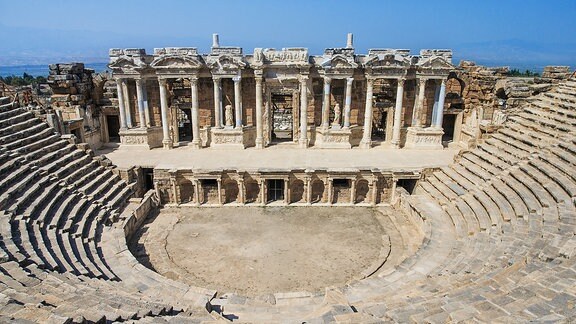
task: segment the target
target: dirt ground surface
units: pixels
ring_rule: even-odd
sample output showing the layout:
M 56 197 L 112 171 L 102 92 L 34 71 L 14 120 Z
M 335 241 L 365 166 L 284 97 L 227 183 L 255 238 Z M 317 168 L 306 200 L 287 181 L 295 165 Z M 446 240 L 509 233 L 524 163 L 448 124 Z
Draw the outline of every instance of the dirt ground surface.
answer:
M 167 277 L 195 286 L 215 289 L 222 293 L 231 292 L 249 297 L 260 296 L 280 292 L 306 291 L 311 292 L 323 291 L 325 287 L 344 285 L 355 279 L 368 269 L 378 267 L 383 261 L 382 252 L 390 249 L 389 240 L 381 224 L 383 217 L 375 208 L 341 207 L 243 207 L 197 208 L 165 208 L 148 221 L 135 236 L 131 243 L 131 250 L 142 263 Z

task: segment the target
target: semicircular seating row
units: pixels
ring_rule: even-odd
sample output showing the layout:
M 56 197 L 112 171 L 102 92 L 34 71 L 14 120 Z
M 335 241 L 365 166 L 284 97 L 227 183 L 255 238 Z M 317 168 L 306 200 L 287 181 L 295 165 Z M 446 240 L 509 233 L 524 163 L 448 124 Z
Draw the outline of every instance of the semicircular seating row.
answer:
M 0 98 L 0 322 L 16 319 L 33 322 L 96 322 L 135 319 L 166 315 L 172 317 L 181 313 L 186 309 L 166 296 L 171 295 L 170 287 L 164 287 L 165 293 L 160 295 L 157 290 L 143 293 L 145 280 L 132 283 L 121 280 L 111 269 L 110 262 L 103 254 L 101 243 L 102 230 L 117 220 L 133 191 L 132 186 L 121 180 L 107 161 L 93 155 L 90 150 L 83 150 L 63 139 L 32 113 L 11 103 L 9 98 Z M 212 319 L 204 309 L 197 318 Z M 140 275 L 134 271 L 135 278 Z
M 404 260 L 394 271 L 369 278 L 338 290 L 342 297 L 337 303 L 349 307 L 326 307 L 326 298 L 320 303 L 317 298 L 302 299 L 298 304 L 267 306 L 229 300 L 225 307 L 241 320 L 278 319 L 301 312 L 307 319 L 337 321 L 370 321 L 389 320 L 401 322 L 492 321 L 570 320 L 576 317 L 576 264 L 574 260 L 576 245 L 576 80 L 571 79 L 536 97 L 521 109 L 511 114 L 505 126 L 482 140 L 477 148 L 459 154 L 456 162 L 435 172 L 419 183 L 414 194 L 401 196 L 402 211 L 420 225 L 426 237 L 419 251 Z M 131 319 L 154 315 L 153 321 L 173 318 L 181 309 L 165 290 L 159 295 L 141 293 L 146 285 L 170 290 L 175 284 L 155 278 L 154 284 L 139 278 L 147 275 L 132 263 L 133 277 L 117 276 L 109 265 L 120 262 L 136 262 L 133 258 L 127 261 L 115 255 L 103 255 L 100 244 L 101 234 L 106 224 L 114 221 L 131 192 L 129 188 L 92 157 L 59 140 L 46 126 L 24 110 L 3 103 L 0 109 L 0 227 L 2 258 L 0 269 L 4 274 L 0 283 L 1 314 L 41 321 L 46 318 Z M 184 318 L 202 318 L 208 313 L 178 314 Z M 27 308 L 33 304 L 42 306 L 31 310 Z

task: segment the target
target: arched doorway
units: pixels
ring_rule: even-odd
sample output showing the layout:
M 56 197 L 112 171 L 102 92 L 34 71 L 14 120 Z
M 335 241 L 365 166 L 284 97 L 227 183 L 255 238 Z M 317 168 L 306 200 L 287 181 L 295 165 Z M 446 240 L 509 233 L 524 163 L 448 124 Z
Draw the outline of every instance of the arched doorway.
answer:
M 239 187 L 237 181 L 233 180 L 226 180 L 224 183 L 224 194 L 225 196 L 224 203 L 231 203 L 236 202 L 238 201 L 239 191 Z
M 325 186 L 323 181 L 319 179 L 317 179 L 312 182 L 311 203 L 318 203 L 323 202 L 323 199 Z
M 304 183 L 301 179 L 296 179 L 291 183 L 290 200 L 291 203 L 303 202 L 304 200 Z
M 368 196 L 369 190 L 369 186 L 368 181 L 364 179 L 361 179 L 357 181 L 356 186 L 356 192 L 355 203 L 364 203 L 369 202 Z
M 185 179 L 181 181 L 180 182 L 180 202 L 183 203 L 188 203 L 193 201 L 194 197 L 194 190 L 192 182 L 189 180 Z

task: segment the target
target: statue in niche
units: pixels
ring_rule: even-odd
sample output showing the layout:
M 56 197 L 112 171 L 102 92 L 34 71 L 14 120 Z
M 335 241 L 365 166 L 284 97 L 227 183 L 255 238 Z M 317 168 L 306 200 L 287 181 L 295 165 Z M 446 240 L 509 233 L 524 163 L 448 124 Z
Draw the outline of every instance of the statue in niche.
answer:
M 332 123 L 332 127 L 340 127 L 341 111 L 341 109 L 338 102 L 336 104 L 333 109 L 334 109 L 334 119 Z
M 228 127 L 233 127 L 233 115 L 232 106 L 230 105 L 226 105 L 225 108 L 225 126 Z

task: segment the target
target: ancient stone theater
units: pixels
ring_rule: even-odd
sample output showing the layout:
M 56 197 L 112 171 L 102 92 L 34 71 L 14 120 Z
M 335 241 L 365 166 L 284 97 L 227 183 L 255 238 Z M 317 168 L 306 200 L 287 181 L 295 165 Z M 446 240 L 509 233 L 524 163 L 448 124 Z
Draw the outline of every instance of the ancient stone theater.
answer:
M 470 61 L 453 62 L 451 49 L 412 50 L 376 48 L 357 54 L 351 33 L 341 47 L 328 48 L 316 55 L 303 48 L 255 48 L 248 53 L 241 47 L 223 46 L 215 33 L 209 53 L 202 53 L 195 47 L 163 47 L 149 53 L 140 48 L 110 49 L 108 71 L 99 74 L 80 63 L 52 63 L 46 85 L 29 88 L 1 85 L 0 105 L 0 321 L 28 323 L 188 322 L 197 323 L 246 322 L 250 323 L 511 322 L 570 322 L 576 319 L 576 75 L 566 66 L 548 66 L 537 76 L 513 77 L 507 67 L 482 67 Z

